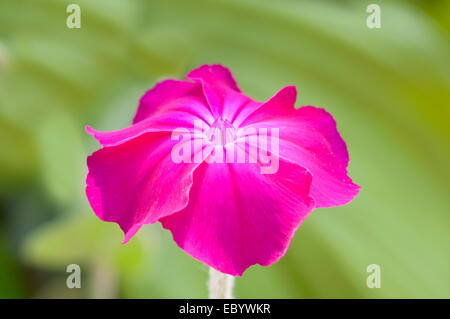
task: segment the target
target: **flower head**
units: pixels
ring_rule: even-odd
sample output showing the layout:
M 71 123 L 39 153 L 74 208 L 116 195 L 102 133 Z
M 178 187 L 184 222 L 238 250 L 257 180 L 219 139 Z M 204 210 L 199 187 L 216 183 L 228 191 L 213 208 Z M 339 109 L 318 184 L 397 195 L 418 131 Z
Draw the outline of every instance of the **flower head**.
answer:
M 175 242 L 188 254 L 222 272 L 240 276 L 252 264 L 270 265 L 280 259 L 286 252 L 294 234 L 302 222 L 314 208 L 343 205 L 349 202 L 357 195 L 359 188 L 347 175 L 348 155 L 346 145 L 337 130 L 333 117 L 323 109 L 307 106 L 295 110 L 296 90 L 294 86 L 285 87 L 264 103 L 253 100 L 242 93 L 229 70 L 220 65 L 204 65 L 188 73 L 186 81 L 166 80 L 159 83 L 142 97 L 132 125 L 114 132 L 98 132 L 87 126 L 86 131 L 95 137 L 103 147 L 88 157 L 87 196 L 96 215 L 102 220 L 118 223 L 125 234 L 125 243 L 144 225 L 159 222 L 172 232 Z

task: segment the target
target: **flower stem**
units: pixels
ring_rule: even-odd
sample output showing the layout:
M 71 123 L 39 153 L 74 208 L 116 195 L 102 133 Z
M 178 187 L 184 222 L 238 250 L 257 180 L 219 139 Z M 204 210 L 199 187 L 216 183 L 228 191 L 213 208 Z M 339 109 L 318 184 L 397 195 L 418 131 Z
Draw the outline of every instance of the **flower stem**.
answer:
M 208 284 L 209 290 L 209 299 L 233 299 L 232 291 L 234 283 L 234 276 L 229 275 L 218 271 L 210 267 L 209 272 L 209 280 Z

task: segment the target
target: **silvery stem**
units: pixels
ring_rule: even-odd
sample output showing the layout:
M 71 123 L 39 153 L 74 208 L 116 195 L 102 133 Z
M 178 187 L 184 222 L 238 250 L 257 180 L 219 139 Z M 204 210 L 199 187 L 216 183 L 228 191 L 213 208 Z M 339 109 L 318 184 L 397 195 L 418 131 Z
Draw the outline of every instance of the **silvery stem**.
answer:
M 209 299 L 233 299 L 232 291 L 234 283 L 234 277 L 230 275 L 220 272 L 210 267 L 209 272 L 209 280 L 208 284 L 209 290 Z

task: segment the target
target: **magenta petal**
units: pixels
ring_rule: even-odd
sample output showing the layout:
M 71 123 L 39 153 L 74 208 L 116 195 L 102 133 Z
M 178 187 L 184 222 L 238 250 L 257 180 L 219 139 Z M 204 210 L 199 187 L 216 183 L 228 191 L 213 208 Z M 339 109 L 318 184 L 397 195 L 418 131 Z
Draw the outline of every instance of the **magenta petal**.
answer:
M 295 86 L 288 86 L 283 88 L 279 91 L 265 103 L 261 103 L 257 109 L 255 110 L 244 119 L 240 125 L 242 127 L 263 121 L 280 117 L 284 117 L 288 116 L 293 113 L 296 99 L 297 93 Z
M 314 201 L 308 195 L 312 176 L 302 167 L 281 160 L 278 173 L 269 175 L 262 175 L 258 164 L 202 164 L 194 173 L 194 183 L 190 193 L 189 205 L 179 212 L 161 219 L 164 228 L 171 230 L 175 241 L 182 249 L 197 259 L 222 272 L 240 276 L 250 266 L 256 263 L 267 266 L 279 260 L 285 253 L 296 230 L 314 207 Z
M 192 172 L 199 164 L 187 163 L 174 163 L 171 158 L 171 152 L 173 144 L 168 133 L 148 133 L 120 145 L 112 147 L 106 147 L 94 153 L 88 157 L 88 172 L 86 194 L 95 213 L 102 220 L 118 223 L 125 233 L 125 242 L 132 237 L 142 224 L 153 223 L 160 218 L 171 214 L 187 206 L 189 190 L 192 184 Z
M 323 109 L 308 106 L 298 109 L 294 109 L 295 97 L 295 87 L 285 87 L 267 102 L 262 105 L 244 121 L 243 125 L 255 128 L 278 128 L 280 137 L 279 148 L 279 155 L 306 168 L 312 173 L 311 195 L 315 200 L 317 207 L 329 207 L 347 204 L 358 194 L 360 187 L 352 182 L 351 178 L 347 174 L 347 169 L 349 158 L 347 148 L 336 127 L 336 123 L 332 116 Z
M 313 176 L 313 180 L 311 188 L 311 194 L 315 200 L 317 207 L 330 207 L 344 205 L 350 202 L 359 192 L 360 187 L 353 183 L 352 179 L 348 176 L 347 169 L 349 158 L 348 152 L 346 144 L 337 130 L 336 123 L 331 114 L 323 109 L 310 106 L 306 106 L 294 111 L 296 114 L 289 118 L 280 119 L 277 124 L 285 127 L 283 135 L 280 132 L 280 152 L 284 148 L 283 152 L 286 157 L 309 169 Z
M 146 92 L 140 100 L 138 109 L 133 121 L 133 124 L 137 123 L 147 118 L 163 114 L 185 111 L 205 120 L 206 122 L 211 121 L 211 116 L 202 91 L 201 85 L 186 81 L 173 80 L 169 79 L 156 84 L 154 88 Z
M 193 130 L 194 121 L 202 121 L 206 124 L 212 124 L 214 120 L 204 96 L 201 86 L 198 84 L 185 81 L 167 80 L 158 84 L 141 98 L 137 113 L 134 119 L 133 124 L 126 128 L 120 130 L 109 132 L 102 132 L 94 130 L 90 126 L 86 126 L 86 131 L 97 139 L 102 146 L 112 146 L 119 145 L 146 133 L 153 132 L 171 132 L 179 128 L 185 128 L 189 130 Z
M 220 117 L 224 120 L 232 122 L 243 109 L 248 108 L 254 111 L 256 102 L 254 101 L 247 96 L 242 94 L 231 73 L 228 69 L 220 65 L 204 65 L 199 68 L 192 71 L 185 77 L 200 84 L 202 87 L 205 98 L 215 119 Z
M 181 106 L 179 109 L 149 117 L 128 127 L 117 131 L 105 132 L 97 131 L 89 126 L 86 126 L 86 131 L 97 139 L 102 146 L 114 146 L 119 145 L 146 133 L 152 133 L 163 132 L 170 133 L 178 129 L 182 128 L 190 131 L 194 131 L 194 121 L 202 121 L 206 124 L 214 121 L 210 113 L 205 113 L 205 118 L 199 118 L 198 115 L 185 110 L 183 110 Z M 195 108 L 195 103 L 190 105 Z
M 236 82 L 230 70 L 227 68 L 219 64 L 213 65 L 203 65 L 200 67 L 191 71 L 186 77 L 191 80 L 198 83 L 207 83 L 212 86 L 219 86 L 224 87 L 238 92 L 242 92 L 241 91 Z

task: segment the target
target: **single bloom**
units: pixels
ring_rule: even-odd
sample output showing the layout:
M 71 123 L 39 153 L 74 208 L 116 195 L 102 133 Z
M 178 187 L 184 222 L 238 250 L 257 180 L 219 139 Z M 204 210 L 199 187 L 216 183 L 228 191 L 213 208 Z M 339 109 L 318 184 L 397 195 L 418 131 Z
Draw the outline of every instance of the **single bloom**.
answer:
M 121 130 L 110 132 L 98 132 L 87 125 L 86 130 L 98 140 L 103 147 L 87 158 L 88 170 L 86 193 L 95 214 L 103 221 L 116 222 L 125 233 L 124 244 L 144 225 L 159 221 L 165 229 L 171 230 L 175 243 L 191 256 L 224 273 L 240 277 L 250 265 L 257 264 L 267 266 L 279 260 L 286 252 L 297 229 L 314 208 L 338 206 L 349 203 L 359 192 L 359 186 L 353 183 L 347 172 L 349 158 L 346 145 L 337 130 L 334 118 L 323 109 L 310 106 L 294 108 L 297 93 L 295 86 L 286 86 L 266 102 L 258 102 L 243 94 L 229 70 L 221 65 L 204 65 L 188 73 L 184 81 L 169 79 L 159 83 L 142 97 L 132 124 Z

